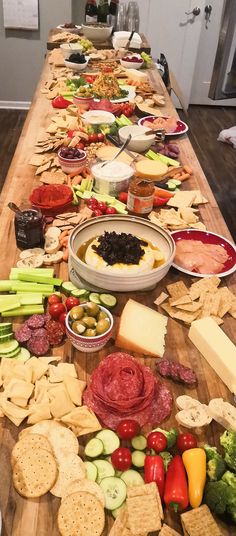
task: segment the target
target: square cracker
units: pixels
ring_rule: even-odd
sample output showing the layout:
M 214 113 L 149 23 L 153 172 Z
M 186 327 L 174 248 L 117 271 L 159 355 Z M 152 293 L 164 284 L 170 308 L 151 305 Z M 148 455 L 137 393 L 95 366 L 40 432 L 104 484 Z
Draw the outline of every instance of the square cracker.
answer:
M 184 311 L 193 312 L 200 311 L 198 310 L 202 307 L 202 303 L 200 302 L 194 302 L 185 304 L 178 305 L 178 304 L 176 305 L 177 309 L 180 309 Z
M 159 534 L 159 536 L 180 536 L 180 533 L 176 531 L 172 528 L 165 524 L 163 524 L 162 528 Z
M 110 532 L 109 531 L 109 536 L 147 536 L 147 533 L 140 533 L 137 535 L 132 533 L 129 527 L 128 522 L 128 512 L 126 508 L 125 508 L 120 511 L 120 512 L 116 519 Z
M 138 495 L 134 497 L 127 498 L 128 517 L 129 521 L 129 526 L 132 532 L 137 535 L 141 532 L 153 532 L 161 529 L 161 520 L 158 506 L 157 501 L 155 495 L 147 494 L 149 495 Z
M 168 200 L 167 205 L 173 207 L 179 208 L 186 207 L 191 207 L 195 198 L 195 194 L 196 195 L 194 191 L 178 191 L 173 197 Z
M 162 293 L 158 296 L 154 302 L 154 304 L 159 305 L 165 301 L 168 297 L 168 294 L 164 292 L 160 292 Z
M 190 296 L 188 295 L 186 295 L 179 298 L 178 299 L 174 298 L 175 297 L 169 299 L 169 303 L 171 306 L 175 306 L 185 304 L 191 304 L 192 302 L 192 300 Z
M 171 306 L 168 304 L 164 303 L 160 305 L 167 313 L 171 318 L 178 320 L 180 320 L 188 324 L 190 324 L 197 318 L 199 314 L 199 310 L 198 310 L 194 312 L 184 311 Z
M 207 505 L 203 505 L 180 515 L 183 528 L 185 536 L 223 536 Z
M 183 281 L 178 281 L 178 282 L 167 285 L 166 287 L 171 297 L 177 299 L 189 294 L 189 291 Z
M 217 314 L 221 319 L 231 308 L 232 304 L 234 301 L 234 296 L 232 292 L 226 287 L 224 287 L 220 289 L 219 288 L 218 295 L 220 298 L 220 302 L 219 307 L 217 313 Z

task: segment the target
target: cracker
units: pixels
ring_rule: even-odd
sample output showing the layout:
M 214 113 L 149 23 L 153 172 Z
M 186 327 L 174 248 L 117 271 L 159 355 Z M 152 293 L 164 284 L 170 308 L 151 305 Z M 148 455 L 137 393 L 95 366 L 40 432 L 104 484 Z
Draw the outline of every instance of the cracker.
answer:
M 193 202 L 193 205 L 202 204 L 208 203 L 208 201 L 202 194 L 200 190 L 194 190 L 191 192 L 195 194 Z
M 52 448 L 47 438 L 42 435 L 38 434 L 30 434 L 26 436 L 25 436 L 14 445 L 11 455 L 11 463 L 13 467 L 17 461 L 21 458 L 22 454 L 33 448 L 39 449 L 41 448 L 47 451 L 52 452 Z
M 221 281 L 219 277 L 215 275 L 208 278 L 203 278 L 200 280 L 192 284 L 189 290 L 190 295 L 193 301 L 194 300 L 199 298 L 202 291 L 213 292 L 213 293 L 217 292 L 217 288 L 219 285 Z
M 167 285 L 166 287 L 171 297 L 173 297 L 177 299 L 189 294 L 189 291 L 185 284 L 184 285 L 183 281 L 178 281 L 178 282 Z
M 64 454 L 60 456 L 58 470 L 59 470 L 58 477 L 54 485 L 50 490 L 52 494 L 58 497 L 62 497 L 66 493 L 66 489 L 74 480 L 79 479 L 84 479 L 86 476 L 86 470 L 83 462 L 80 457 L 72 453 L 68 453 L 64 452 Z
M 58 525 L 61 536 L 71 536 L 77 534 L 80 536 L 85 536 L 89 535 L 94 536 L 100 536 L 102 533 L 104 528 L 105 520 L 104 510 L 100 502 L 97 497 L 87 492 L 76 492 L 65 498 L 62 502 L 58 512 Z
M 167 205 L 173 207 L 179 208 L 186 207 L 191 207 L 193 203 L 195 197 L 195 193 L 192 191 L 180 191 L 174 194 L 174 196 L 168 200 Z
M 177 298 L 171 298 L 170 297 L 169 302 L 171 306 L 175 306 L 184 304 L 188 304 L 192 303 L 192 300 L 190 296 L 189 295 L 185 295 L 180 298 L 176 299 Z
M 198 311 L 202 306 L 202 303 L 200 302 L 194 302 L 185 304 L 177 305 L 176 304 L 177 309 L 180 309 L 185 311 L 194 312 Z
M 46 436 L 49 441 L 51 445 L 56 458 L 60 459 L 62 453 L 67 452 L 67 453 L 78 454 L 79 444 L 77 438 L 73 432 L 64 426 L 57 422 L 52 420 L 44 420 L 24 430 L 20 433 L 20 437 L 26 433 L 38 433 Z
M 176 531 L 172 528 L 165 524 L 164 523 L 159 534 L 159 536 L 180 536 L 180 533 Z
M 48 171 L 44 171 L 41 176 L 39 180 L 45 184 L 63 184 L 65 181 L 66 175 L 62 172 L 56 172 Z
M 165 301 L 168 297 L 168 294 L 164 292 L 160 292 L 162 293 L 158 296 L 154 302 L 154 304 L 159 305 Z
M 169 315 L 172 318 L 177 320 L 181 320 L 186 323 L 190 324 L 197 318 L 199 314 L 199 310 L 195 312 L 182 311 L 170 306 L 171 305 L 163 303 L 161 306 Z
M 207 505 L 203 505 L 182 514 L 181 515 L 181 521 L 184 531 L 184 535 L 189 536 L 223 536 L 215 521 Z
M 224 288 L 219 289 L 218 294 L 220 297 L 220 303 L 217 314 L 221 319 L 230 309 L 234 300 L 234 296 L 230 290 L 226 287 L 222 287 Z
M 128 517 L 129 521 L 129 526 L 132 532 L 137 535 L 141 532 L 153 532 L 161 529 L 161 520 L 158 506 L 156 498 L 154 495 L 149 494 L 147 495 L 141 495 L 134 497 L 127 498 Z
M 43 155 L 38 154 L 34 154 L 31 158 L 29 162 L 29 165 L 32 165 L 37 167 L 43 165 L 45 161 L 45 156 Z
M 210 317 L 219 325 L 222 325 L 224 323 L 223 319 L 218 316 L 212 315 L 211 313 Z
M 62 500 L 69 495 L 78 491 L 78 492 L 83 491 L 91 493 L 91 494 L 96 496 L 100 501 L 103 507 L 105 507 L 105 497 L 102 488 L 95 482 L 91 480 L 84 478 L 86 479 L 80 479 L 82 480 L 77 479 L 71 482 L 65 490 L 65 494 L 62 496 Z
M 24 497 L 29 498 L 36 498 L 42 496 L 50 490 L 54 484 L 57 478 L 57 465 L 52 453 L 42 448 L 35 448 L 24 452 L 21 456 L 19 460 L 17 460 L 13 468 L 13 484 L 18 493 Z

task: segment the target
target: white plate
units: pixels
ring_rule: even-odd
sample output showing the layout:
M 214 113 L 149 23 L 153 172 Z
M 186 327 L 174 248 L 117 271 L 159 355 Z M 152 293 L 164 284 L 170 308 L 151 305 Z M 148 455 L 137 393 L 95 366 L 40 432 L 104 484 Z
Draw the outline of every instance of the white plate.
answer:
M 127 85 L 122 85 L 121 88 L 127 91 L 129 91 L 128 92 L 127 96 L 121 99 L 109 99 L 110 101 L 111 102 L 115 104 L 117 103 L 121 103 L 129 101 L 134 99 L 136 95 L 135 88 Z M 102 99 L 94 99 L 95 102 L 98 102 Z
M 100 110 L 92 110 L 84 113 L 81 117 L 87 122 L 93 125 L 106 124 L 110 125 L 114 123 L 116 118 L 115 117 L 112 113 L 106 111 Z
M 75 28 L 66 28 L 62 25 L 58 25 L 57 28 L 58 30 L 78 34 L 82 27 L 83 26 L 75 25 Z

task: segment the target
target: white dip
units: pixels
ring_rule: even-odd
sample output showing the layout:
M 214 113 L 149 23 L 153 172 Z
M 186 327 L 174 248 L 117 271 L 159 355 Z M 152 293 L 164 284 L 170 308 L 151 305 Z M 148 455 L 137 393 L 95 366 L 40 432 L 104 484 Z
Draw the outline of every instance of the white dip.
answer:
M 132 167 L 125 163 L 116 160 L 116 161 L 107 164 L 103 166 L 104 163 L 95 164 L 92 168 L 92 172 L 96 178 L 114 182 L 129 178 L 132 176 L 134 171 Z

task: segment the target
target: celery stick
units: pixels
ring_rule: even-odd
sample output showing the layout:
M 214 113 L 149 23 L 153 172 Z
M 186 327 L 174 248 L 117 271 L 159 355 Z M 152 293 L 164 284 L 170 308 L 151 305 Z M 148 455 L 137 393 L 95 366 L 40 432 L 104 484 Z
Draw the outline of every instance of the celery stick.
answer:
M 53 285 L 45 284 L 33 283 L 18 281 L 12 281 L 12 290 L 22 292 L 29 292 L 33 293 L 38 292 L 42 293 L 47 292 L 53 293 L 54 288 Z
M 31 274 L 44 275 L 49 277 L 53 277 L 54 273 L 54 269 L 52 268 L 21 268 L 13 267 L 11 270 L 9 278 L 11 280 L 16 280 L 18 279 L 18 275 L 23 273 L 24 274 Z
M 166 164 L 177 168 L 178 167 L 180 166 L 180 163 L 177 161 L 171 158 L 166 156 L 159 153 L 155 153 L 154 151 L 150 150 L 144 155 L 147 157 L 153 160 L 158 160 Z
M 25 316 L 35 314 L 42 314 L 44 313 L 44 309 L 43 305 L 24 305 L 8 311 L 7 311 L 1 314 L 5 317 L 16 316 Z
M 20 281 L 46 284 L 56 286 L 61 286 L 61 285 L 63 281 L 62 279 L 50 277 L 45 277 L 44 275 L 26 274 L 19 274 L 18 278 L 19 278 Z
M 27 292 L 29 293 L 18 293 L 15 295 L 19 298 L 20 302 L 20 305 L 31 305 L 42 304 L 43 302 L 43 295 L 40 293 L 31 293 Z
M 0 280 L 0 292 L 11 291 L 12 289 L 12 282 L 9 280 Z
M 15 301 L 16 301 L 17 297 L 16 299 L 16 294 L 0 294 L 0 304 L 3 304 L 9 302 L 7 303 L 11 303 Z
M 14 308 L 20 307 L 21 304 L 19 298 L 18 298 L 13 302 L 6 302 L 5 304 L 1 303 L 0 304 L 0 313 L 5 313 L 5 311 L 14 310 L 16 309 Z

